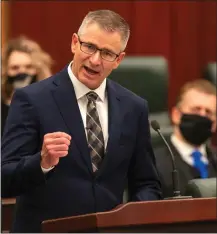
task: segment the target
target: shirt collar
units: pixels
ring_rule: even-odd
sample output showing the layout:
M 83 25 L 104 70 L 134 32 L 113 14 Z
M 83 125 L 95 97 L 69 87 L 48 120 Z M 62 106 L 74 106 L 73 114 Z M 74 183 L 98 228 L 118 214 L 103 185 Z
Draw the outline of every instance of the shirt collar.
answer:
M 192 153 L 192 152 L 196 150 L 200 151 L 203 156 L 206 156 L 206 148 L 205 144 L 201 145 L 200 147 L 196 148 L 191 145 L 187 143 L 182 141 L 179 139 L 173 134 L 172 133 L 171 140 L 171 141 L 174 145 L 180 154 L 184 156 L 189 157 Z
M 105 100 L 106 81 L 106 78 L 102 83 L 97 89 L 93 90 L 90 89 L 81 82 L 76 78 L 72 71 L 71 66 L 73 62 L 74 61 L 71 61 L 68 67 L 68 73 L 74 87 L 75 93 L 77 100 L 81 98 L 87 94 L 88 92 L 93 91 L 97 94 L 100 100 L 100 101 L 104 102 Z

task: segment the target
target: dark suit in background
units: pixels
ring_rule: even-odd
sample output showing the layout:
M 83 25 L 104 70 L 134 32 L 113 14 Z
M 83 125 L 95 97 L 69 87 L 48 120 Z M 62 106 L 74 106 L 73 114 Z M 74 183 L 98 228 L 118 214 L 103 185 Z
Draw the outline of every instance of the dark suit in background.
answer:
M 163 198 L 164 197 L 172 197 L 173 195 L 173 186 L 172 173 L 173 169 L 172 164 L 172 160 L 169 152 L 166 146 L 162 145 L 162 146 L 156 149 L 154 149 L 154 152 L 156 157 L 156 161 L 157 167 L 162 185 Z M 170 138 L 167 139 L 169 145 L 170 145 L 171 149 L 174 154 L 175 160 L 179 175 L 180 187 L 181 195 L 184 195 L 186 186 L 187 185 L 189 180 L 196 178 L 200 178 L 200 175 L 198 170 L 184 161 L 179 153 L 176 148 L 170 140 Z M 207 146 L 206 148 L 207 158 L 209 162 L 208 169 L 208 173 L 209 177 L 216 177 L 217 175 L 217 164 L 216 159 L 215 161 L 216 156 L 212 150 Z
M 3 134 L 4 128 L 6 121 L 9 109 L 9 105 L 6 105 L 2 100 L 1 105 L 1 137 Z
M 15 219 L 13 225 L 12 232 L 40 232 L 42 220 L 110 210 L 122 203 L 124 187 L 128 177 L 131 194 L 131 200 L 135 201 L 159 199 L 161 197 L 160 186 L 155 166 L 153 151 L 150 142 L 147 102 L 114 82 L 107 80 L 107 87 L 109 115 L 109 138 L 105 157 L 101 166 L 96 175 L 92 173 L 91 162 L 83 124 L 72 84 L 66 69 L 50 78 L 17 91 L 11 104 L 2 144 L 2 197 L 11 197 L 18 196 L 16 207 Z M 41 156 L 40 151 L 45 133 L 60 131 L 70 134 L 72 138 L 68 156 L 61 159 L 58 165 L 45 176 L 42 171 L 40 165 Z

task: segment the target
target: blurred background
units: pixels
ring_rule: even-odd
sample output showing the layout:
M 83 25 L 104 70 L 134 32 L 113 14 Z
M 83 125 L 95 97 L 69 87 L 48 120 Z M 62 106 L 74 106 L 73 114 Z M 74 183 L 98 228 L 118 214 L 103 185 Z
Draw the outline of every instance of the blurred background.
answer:
M 183 1 L 176 0 L 170 1 L 135 1 L 131 0 L 125 1 L 54 1 L 28 1 L 13 0 L 9 1 L 1 1 L 1 46 L 3 49 L 9 40 L 23 35 L 37 42 L 54 60 L 54 65 L 51 73 L 55 73 L 62 69 L 73 59 L 70 48 L 72 34 L 77 31 L 84 16 L 91 10 L 104 9 L 109 9 L 118 13 L 127 20 L 131 28 L 131 36 L 126 51 L 128 56 L 123 62 L 118 70 L 112 73 L 111 78 L 145 98 L 149 101 L 150 113 L 153 118 L 158 120 L 166 134 L 171 134 L 171 126 L 167 117 L 164 117 L 176 102 L 176 97 L 180 87 L 188 81 L 194 80 L 200 78 L 205 78 L 210 80 L 216 85 L 216 72 L 217 50 L 216 46 L 217 38 L 217 24 L 216 20 L 217 12 L 217 2 L 213 0 Z M 9 211 L 5 210 L 3 217 L 4 230 L 9 230 L 11 222 L 12 210 L 15 202 L 12 198 L 12 201 L 7 201 L 5 205 L 9 205 Z M 160 141 L 159 136 L 155 137 L 152 131 L 152 140 L 156 145 Z M 213 140 L 213 144 L 216 145 L 216 134 Z
M 61 69 L 72 59 L 72 55 L 70 51 L 70 46 L 72 34 L 77 31 L 81 21 L 88 11 L 99 9 L 110 9 L 115 11 L 124 17 L 130 25 L 131 29 L 131 37 L 126 51 L 129 56 L 162 56 L 168 61 L 168 105 L 169 109 L 174 103 L 178 88 L 187 81 L 202 77 L 208 64 L 216 61 L 216 44 L 217 26 L 216 21 L 217 5 L 216 1 L 127 1 L 2 1 L 2 47 L 8 39 L 16 37 L 20 35 L 24 35 L 36 41 L 52 56 L 55 61 L 53 72 L 57 72 Z

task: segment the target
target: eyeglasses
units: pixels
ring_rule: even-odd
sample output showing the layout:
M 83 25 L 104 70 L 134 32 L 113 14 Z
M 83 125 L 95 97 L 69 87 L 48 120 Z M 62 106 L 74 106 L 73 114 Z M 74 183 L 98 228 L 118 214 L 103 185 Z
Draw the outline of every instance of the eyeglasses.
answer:
M 90 55 L 94 54 L 98 49 L 100 52 L 100 54 L 101 58 L 107 61 L 111 62 L 115 61 L 115 60 L 119 55 L 120 54 L 116 54 L 106 49 L 101 49 L 97 48 L 97 46 L 93 44 L 84 42 L 80 40 L 79 36 L 78 38 L 80 45 L 80 50 L 85 53 Z

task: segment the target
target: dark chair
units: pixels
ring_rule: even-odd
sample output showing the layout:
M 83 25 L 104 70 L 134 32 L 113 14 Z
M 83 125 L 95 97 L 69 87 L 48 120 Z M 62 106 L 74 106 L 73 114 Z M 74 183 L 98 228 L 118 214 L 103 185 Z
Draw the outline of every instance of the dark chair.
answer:
M 150 113 L 156 113 L 160 112 L 167 111 L 168 93 L 168 69 L 167 60 L 163 57 L 155 56 L 157 57 L 144 57 L 130 56 L 125 58 L 117 69 L 112 72 L 109 78 L 117 82 L 128 89 L 132 91 L 143 98 L 145 98 L 149 103 Z
M 217 196 L 217 188 L 216 190 L 217 183 L 217 179 L 215 178 L 208 178 L 206 179 L 194 179 L 189 181 L 187 186 L 185 194 L 189 196 L 191 196 L 195 198 L 215 197 Z
M 208 80 L 214 84 L 215 86 L 217 83 L 217 63 L 215 62 L 210 62 L 205 69 L 204 74 L 204 78 Z

